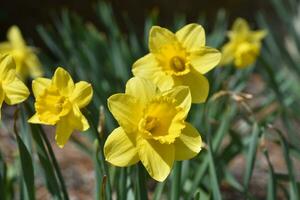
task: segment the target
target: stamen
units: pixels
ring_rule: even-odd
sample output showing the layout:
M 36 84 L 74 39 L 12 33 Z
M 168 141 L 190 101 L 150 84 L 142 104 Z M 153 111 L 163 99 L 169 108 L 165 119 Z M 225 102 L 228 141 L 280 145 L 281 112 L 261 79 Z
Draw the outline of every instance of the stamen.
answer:
M 185 63 L 183 59 L 178 56 L 173 56 L 175 57 L 172 57 L 170 61 L 170 65 L 171 69 L 172 69 L 176 72 L 181 72 L 185 70 Z

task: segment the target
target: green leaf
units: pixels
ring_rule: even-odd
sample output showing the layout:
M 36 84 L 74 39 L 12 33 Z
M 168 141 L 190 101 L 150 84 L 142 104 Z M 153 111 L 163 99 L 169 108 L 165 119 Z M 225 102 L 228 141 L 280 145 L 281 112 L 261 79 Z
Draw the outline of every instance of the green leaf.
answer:
M 259 143 L 259 137 L 260 133 L 258 125 L 255 123 L 252 130 L 249 146 L 246 157 L 246 166 L 244 180 L 244 187 L 246 194 L 248 191 L 249 185 L 253 171 L 256 158 L 257 147 Z
M 31 156 L 26 146 L 23 142 L 18 133 L 16 133 L 16 137 L 18 145 L 20 156 L 22 172 L 23 177 L 25 184 L 28 197 L 28 199 L 35 199 L 35 195 L 34 176 L 34 172 L 32 160 Z

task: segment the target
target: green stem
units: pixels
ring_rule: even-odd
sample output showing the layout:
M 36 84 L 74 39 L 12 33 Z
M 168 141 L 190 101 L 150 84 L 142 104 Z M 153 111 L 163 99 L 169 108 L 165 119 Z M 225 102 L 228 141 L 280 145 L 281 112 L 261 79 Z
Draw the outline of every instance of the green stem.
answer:
M 140 162 L 137 166 L 138 175 L 137 178 L 137 186 L 136 186 L 138 198 L 140 200 L 147 200 L 148 198 L 146 186 L 146 177 L 145 170 L 142 164 Z
M 47 137 L 41 127 L 40 126 L 41 131 L 40 132 L 44 141 L 45 141 L 46 145 L 52 161 L 58 177 L 60 183 L 62 188 L 62 190 L 64 197 L 65 200 L 69 200 L 69 198 L 65 183 L 59 166 L 54 153 L 52 149 L 51 145 Z
M 87 114 L 85 115 L 90 123 L 91 127 L 91 129 L 97 140 L 99 145 L 97 149 L 96 156 L 98 162 L 101 169 L 103 173 L 102 172 L 103 177 L 106 176 L 105 191 L 106 195 L 105 195 L 108 200 L 112 199 L 111 198 L 111 192 L 110 177 L 108 171 L 107 165 L 105 164 L 104 151 L 103 153 L 104 142 L 103 138 L 100 138 L 100 136 L 98 132 L 97 127 L 94 122 L 89 113 L 87 112 L 86 112 Z
M 180 198 L 181 179 L 182 162 L 181 161 L 177 161 L 174 166 L 173 177 L 171 185 L 172 185 L 171 192 L 171 200 L 179 200 Z

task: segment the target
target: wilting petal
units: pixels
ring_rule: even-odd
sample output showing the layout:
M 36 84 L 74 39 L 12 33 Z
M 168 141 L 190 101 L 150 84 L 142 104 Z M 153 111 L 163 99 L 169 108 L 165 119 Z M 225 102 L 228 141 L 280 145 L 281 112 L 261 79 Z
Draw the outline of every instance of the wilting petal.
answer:
M 150 176 L 156 180 L 161 182 L 164 181 L 169 174 L 172 167 L 173 166 L 175 150 L 173 145 L 168 145 L 159 143 L 158 141 L 152 140 L 139 139 L 137 142 L 139 150 L 139 156 L 141 161 L 150 175 Z
M 32 81 L 32 88 L 34 96 L 37 97 L 51 84 L 51 79 L 43 78 L 38 78 Z
M 167 96 L 175 99 L 176 101 L 177 106 L 183 108 L 185 115 L 187 115 L 190 109 L 191 105 L 191 97 L 190 90 L 188 86 L 177 86 L 172 89 L 165 92 L 164 91 L 164 96 Z
M 174 144 L 175 148 L 175 160 L 185 160 L 190 159 L 197 155 L 200 151 L 201 150 L 202 142 L 201 137 L 197 130 L 190 124 L 186 122 L 186 126 L 183 130 L 179 138 L 176 139 Z
M 126 91 L 125 93 L 133 96 L 139 99 L 142 103 L 146 103 L 153 98 L 156 94 L 158 89 L 155 84 L 150 81 L 143 78 L 135 77 L 129 80 L 126 85 Z
M 67 71 L 60 67 L 58 67 L 55 72 L 53 78 L 52 82 L 57 88 L 63 96 L 70 96 L 72 93 L 74 89 L 74 83 L 71 76 L 70 75 Z
M 196 24 L 192 23 L 194 24 L 189 24 L 185 26 L 177 32 L 176 31 L 176 36 L 181 43 L 182 46 L 188 51 L 194 51 L 198 50 L 202 47 L 205 46 L 205 32 L 202 26 L 198 24 Z
M 157 26 L 153 26 L 150 31 L 149 38 L 149 49 L 151 53 L 159 53 L 160 49 L 172 44 L 176 43 L 177 39 L 175 35 L 170 31 L 168 29 Z
M 205 47 L 201 49 L 201 50 L 193 52 L 189 57 L 190 62 L 193 67 L 199 72 L 202 74 L 204 74 L 208 72 L 212 69 L 220 62 L 221 58 L 221 54 L 217 49 L 206 47 Z
M 15 77 L 14 81 L 11 82 L 7 84 L 3 84 L 3 88 L 5 95 L 5 102 L 10 105 L 20 103 L 26 100 L 29 95 L 30 94 L 28 89 L 26 86 L 19 78 Z
M 154 83 L 157 84 L 160 90 L 167 90 L 172 88 L 174 84 L 172 77 L 165 74 L 162 70 L 159 64 L 154 55 L 150 53 L 136 61 L 133 65 L 133 67 L 132 71 L 134 75 L 135 76 L 143 78 L 150 80 Z
M 93 94 L 93 90 L 91 84 L 88 83 L 84 81 L 81 81 L 75 84 L 75 88 L 70 98 L 71 100 L 72 101 L 77 104 L 79 108 L 82 108 L 88 105 L 90 102 L 92 98 Z
M 142 114 L 142 108 L 137 98 L 134 97 L 130 95 L 124 94 L 116 94 L 111 96 L 108 100 L 108 107 L 110 111 L 123 129 L 124 129 L 126 133 L 130 133 L 136 130 Z
M 107 161 L 112 164 L 116 166 L 122 167 L 129 166 L 138 162 L 139 160 L 138 154 L 135 142 L 135 135 L 127 134 L 124 131 L 121 127 L 118 127 L 109 135 L 105 143 L 104 150 L 104 154 Z
M 178 77 L 175 78 L 175 85 L 184 85 L 189 87 L 191 93 L 192 99 L 192 103 L 202 103 L 206 101 L 209 91 L 209 84 L 207 78 L 200 73 L 192 69 L 188 74 Z

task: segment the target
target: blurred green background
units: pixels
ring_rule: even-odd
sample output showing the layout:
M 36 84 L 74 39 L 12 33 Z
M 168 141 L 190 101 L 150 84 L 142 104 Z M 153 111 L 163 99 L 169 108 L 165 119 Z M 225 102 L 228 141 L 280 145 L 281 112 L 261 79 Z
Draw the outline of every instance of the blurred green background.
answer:
M 271 8 L 268 4 L 268 1 L 254 0 L 213 0 L 209 1 L 201 0 L 182 0 L 174 2 L 169 0 L 125 0 L 113 0 L 107 1 L 111 4 L 120 27 L 126 32 L 125 18 L 128 18 L 132 22 L 136 29 L 136 32 L 142 34 L 145 19 L 151 12 L 158 12 L 159 14 L 158 20 L 160 25 L 171 24 L 175 16 L 182 15 L 186 16 L 187 21 L 193 22 L 200 16 L 205 16 L 207 20 L 208 24 L 213 24 L 217 13 L 216 11 L 222 8 L 226 10 L 229 15 L 230 23 L 238 16 L 243 17 L 253 22 L 255 14 L 258 10 L 263 10 L 263 12 L 271 12 Z M 25 37 L 33 39 L 38 45 L 43 45 L 34 27 L 41 24 L 44 25 L 51 24 L 54 17 L 59 15 L 62 9 L 67 9 L 76 13 L 84 19 L 92 22 L 98 26 L 101 30 L 101 24 L 98 23 L 96 14 L 94 12 L 97 0 L 77 0 L 73 1 L 69 0 L 28 0 L 24 1 L 20 0 L 14 1 L 5 0 L 1 2 L 0 13 L 0 39 L 4 41 L 6 30 L 13 24 L 19 25 Z M 210 27 L 205 27 L 209 29 Z

